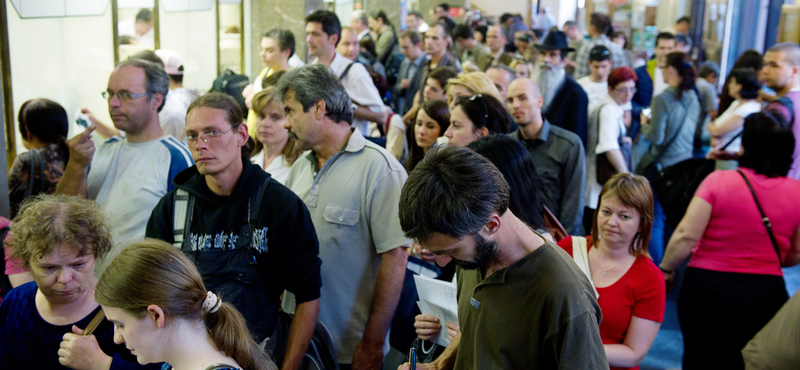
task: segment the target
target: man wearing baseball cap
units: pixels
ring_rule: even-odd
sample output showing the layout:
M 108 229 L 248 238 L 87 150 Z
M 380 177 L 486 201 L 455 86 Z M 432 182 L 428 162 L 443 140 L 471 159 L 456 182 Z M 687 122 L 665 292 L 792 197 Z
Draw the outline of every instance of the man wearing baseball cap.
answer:
M 200 94 L 196 89 L 188 89 L 183 86 L 184 67 L 182 61 L 176 53 L 165 49 L 159 49 L 154 52 L 163 62 L 165 71 L 169 77 L 169 90 L 164 107 L 159 115 L 159 120 L 162 124 L 162 128 L 180 141 L 185 135 L 185 123 L 186 113 L 189 106 Z

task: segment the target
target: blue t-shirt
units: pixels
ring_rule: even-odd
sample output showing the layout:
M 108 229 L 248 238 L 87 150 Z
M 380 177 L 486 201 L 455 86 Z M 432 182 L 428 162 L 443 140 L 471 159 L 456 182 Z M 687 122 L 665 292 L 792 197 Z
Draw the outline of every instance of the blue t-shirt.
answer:
M 35 305 L 37 286 L 33 281 L 13 289 L 4 297 L 0 306 L 0 369 L 17 369 L 36 370 L 67 369 L 58 362 L 58 351 L 64 334 L 72 332 L 72 325 L 54 325 L 47 322 L 40 316 Z M 111 370 L 134 369 L 159 369 L 161 364 L 145 366 L 139 365 L 135 357 L 126 348 L 124 344 L 118 345 L 114 343 L 114 328 L 112 323 L 104 319 L 94 332 L 100 347 L 106 354 L 113 357 Z M 93 312 L 74 324 L 81 328 L 85 328 L 101 309 L 99 305 Z

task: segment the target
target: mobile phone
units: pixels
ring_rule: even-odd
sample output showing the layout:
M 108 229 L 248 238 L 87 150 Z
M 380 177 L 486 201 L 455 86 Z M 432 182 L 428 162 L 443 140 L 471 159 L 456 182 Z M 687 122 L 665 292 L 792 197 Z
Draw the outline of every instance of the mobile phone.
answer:
M 89 119 L 88 115 L 82 113 L 80 109 L 77 109 L 75 113 L 75 120 L 77 125 L 85 129 L 89 127 L 91 123 L 90 119 Z
M 649 118 L 653 118 L 651 116 L 652 112 L 650 107 L 646 107 L 642 109 L 642 114 L 645 116 Z

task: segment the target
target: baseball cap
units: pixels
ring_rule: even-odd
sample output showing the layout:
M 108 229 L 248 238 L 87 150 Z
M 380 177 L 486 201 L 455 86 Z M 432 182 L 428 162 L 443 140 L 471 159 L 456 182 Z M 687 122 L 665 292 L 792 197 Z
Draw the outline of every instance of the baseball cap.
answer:
M 155 52 L 158 56 L 164 63 L 164 69 L 167 74 L 172 75 L 183 75 L 183 71 L 180 67 L 182 66 L 182 62 L 176 53 L 168 50 L 160 49 L 159 50 L 155 50 Z

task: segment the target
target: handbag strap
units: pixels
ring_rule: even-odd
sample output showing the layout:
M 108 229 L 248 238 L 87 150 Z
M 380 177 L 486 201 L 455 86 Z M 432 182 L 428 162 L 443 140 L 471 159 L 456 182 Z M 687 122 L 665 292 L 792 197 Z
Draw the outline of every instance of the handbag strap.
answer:
M 742 176 L 748 187 L 754 199 L 758 209 L 762 218 L 762 222 L 766 228 L 768 234 L 777 255 L 780 263 L 783 264 L 778 244 L 773 231 L 771 223 L 769 219 L 765 214 L 761 205 L 750 182 L 743 172 L 737 169 L 737 172 Z
M 661 159 L 665 153 L 665 149 L 671 146 L 674 141 L 676 140 L 680 133 L 682 126 L 678 125 L 675 130 L 670 139 L 660 146 L 658 152 L 655 157 L 652 163 L 658 163 Z M 686 110 L 682 103 L 679 104 L 684 107 L 684 111 Z

